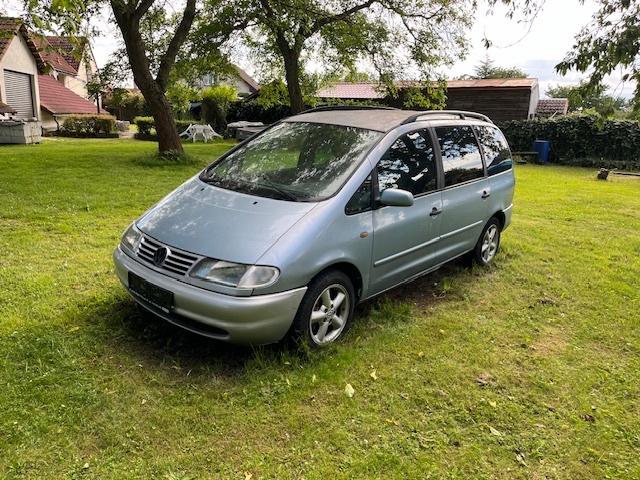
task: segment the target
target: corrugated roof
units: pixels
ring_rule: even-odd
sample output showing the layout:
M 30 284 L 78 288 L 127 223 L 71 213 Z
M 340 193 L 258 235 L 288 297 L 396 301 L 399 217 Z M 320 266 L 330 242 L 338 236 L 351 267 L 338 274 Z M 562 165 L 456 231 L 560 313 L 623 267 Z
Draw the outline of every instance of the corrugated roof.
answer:
M 337 82 L 321 89 L 316 93 L 316 97 L 323 98 L 363 99 L 377 99 L 384 98 L 385 95 L 376 90 L 381 85 L 376 82 L 360 82 L 356 83 L 342 82 Z
M 54 115 L 75 114 L 97 114 L 97 108 L 95 104 L 66 88 L 54 78 L 48 75 L 38 75 L 40 101 L 42 109 Z M 103 110 L 99 113 L 108 113 Z
M 376 82 L 360 82 L 356 83 L 342 82 L 336 82 L 331 85 L 321 89 L 316 93 L 316 97 L 323 98 L 364 99 L 380 99 L 386 96 L 378 91 L 380 84 Z M 495 89 L 499 88 L 504 89 L 532 89 L 539 81 L 534 78 L 528 78 L 524 79 L 492 79 L 470 80 L 452 80 L 447 82 L 447 86 L 449 90 L 460 89 Z M 414 82 L 399 82 L 398 86 L 409 85 Z
M 530 89 L 539 83 L 536 78 L 507 78 L 503 79 L 489 79 L 467 80 L 451 80 L 447 82 L 448 89 L 465 88 L 475 88 L 480 89 L 495 88 L 524 89 Z

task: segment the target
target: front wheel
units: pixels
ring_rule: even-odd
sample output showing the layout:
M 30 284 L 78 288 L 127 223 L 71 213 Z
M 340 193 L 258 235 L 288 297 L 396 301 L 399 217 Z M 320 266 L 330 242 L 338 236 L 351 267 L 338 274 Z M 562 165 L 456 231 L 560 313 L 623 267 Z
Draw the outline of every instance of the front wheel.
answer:
M 296 333 L 304 339 L 312 347 L 319 347 L 334 342 L 348 329 L 354 308 L 355 298 L 354 289 L 351 281 L 347 275 L 338 270 L 328 270 L 315 277 L 310 283 L 296 315 L 293 326 Z
M 501 229 L 501 224 L 494 216 L 488 221 L 475 247 L 473 254 L 474 261 L 479 265 L 482 266 L 488 265 L 493 259 L 497 253 L 499 248 Z

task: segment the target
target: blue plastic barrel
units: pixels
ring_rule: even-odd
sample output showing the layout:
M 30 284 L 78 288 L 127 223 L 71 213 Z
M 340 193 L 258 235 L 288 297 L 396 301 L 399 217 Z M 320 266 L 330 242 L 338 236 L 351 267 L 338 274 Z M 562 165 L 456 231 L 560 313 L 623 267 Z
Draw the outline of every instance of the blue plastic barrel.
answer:
M 538 163 L 547 163 L 549 158 L 550 142 L 545 140 L 535 140 L 534 142 L 533 151 L 538 152 L 537 159 Z

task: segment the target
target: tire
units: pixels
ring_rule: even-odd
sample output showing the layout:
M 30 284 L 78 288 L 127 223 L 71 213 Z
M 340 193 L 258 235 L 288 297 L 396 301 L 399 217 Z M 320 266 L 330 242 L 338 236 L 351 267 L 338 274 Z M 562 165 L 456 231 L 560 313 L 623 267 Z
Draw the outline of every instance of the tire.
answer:
M 497 218 L 493 217 L 486 224 L 478 241 L 473 251 L 473 259 L 475 263 L 481 266 L 486 266 L 493 260 L 498 251 L 500 242 L 501 230 L 501 224 Z
M 321 273 L 310 282 L 306 293 L 301 303 L 293 323 L 293 329 L 295 334 L 313 348 L 321 347 L 334 342 L 349 329 L 355 305 L 355 295 L 353 285 L 349 277 L 341 271 L 332 269 Z

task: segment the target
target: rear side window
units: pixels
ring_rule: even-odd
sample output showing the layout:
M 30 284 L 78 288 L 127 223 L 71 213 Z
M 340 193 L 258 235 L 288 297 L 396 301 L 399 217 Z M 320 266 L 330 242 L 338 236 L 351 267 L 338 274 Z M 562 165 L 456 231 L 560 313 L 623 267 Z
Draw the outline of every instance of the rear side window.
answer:
M 511 153 L 507 142 L 502 133 L 497 128 L 488 126 L 476 126 L 475 128 L 483 150 L 488 173 L 491 176 L 511 169 L 513 164 Z
M 480 153 L 479 147 L 472 129 L 470 126 L 456 126 L 454 127 L 440 127 L 436 128 L 436 132 L 441 150 L 445 181 L 445 187 L 451 186 L 473 180 L 484 176 L 484 169 Z
M 378 164 L 377 172 L 379 191 L 381 192 L 388 188 L 397 188 L 409 191 L 415 196 L 435 190 L 437 186 L 437 178 L 435 156 L 433 146 L 428 132 L 422 130 L 406 134 L 397 139 L 381 158 Z

